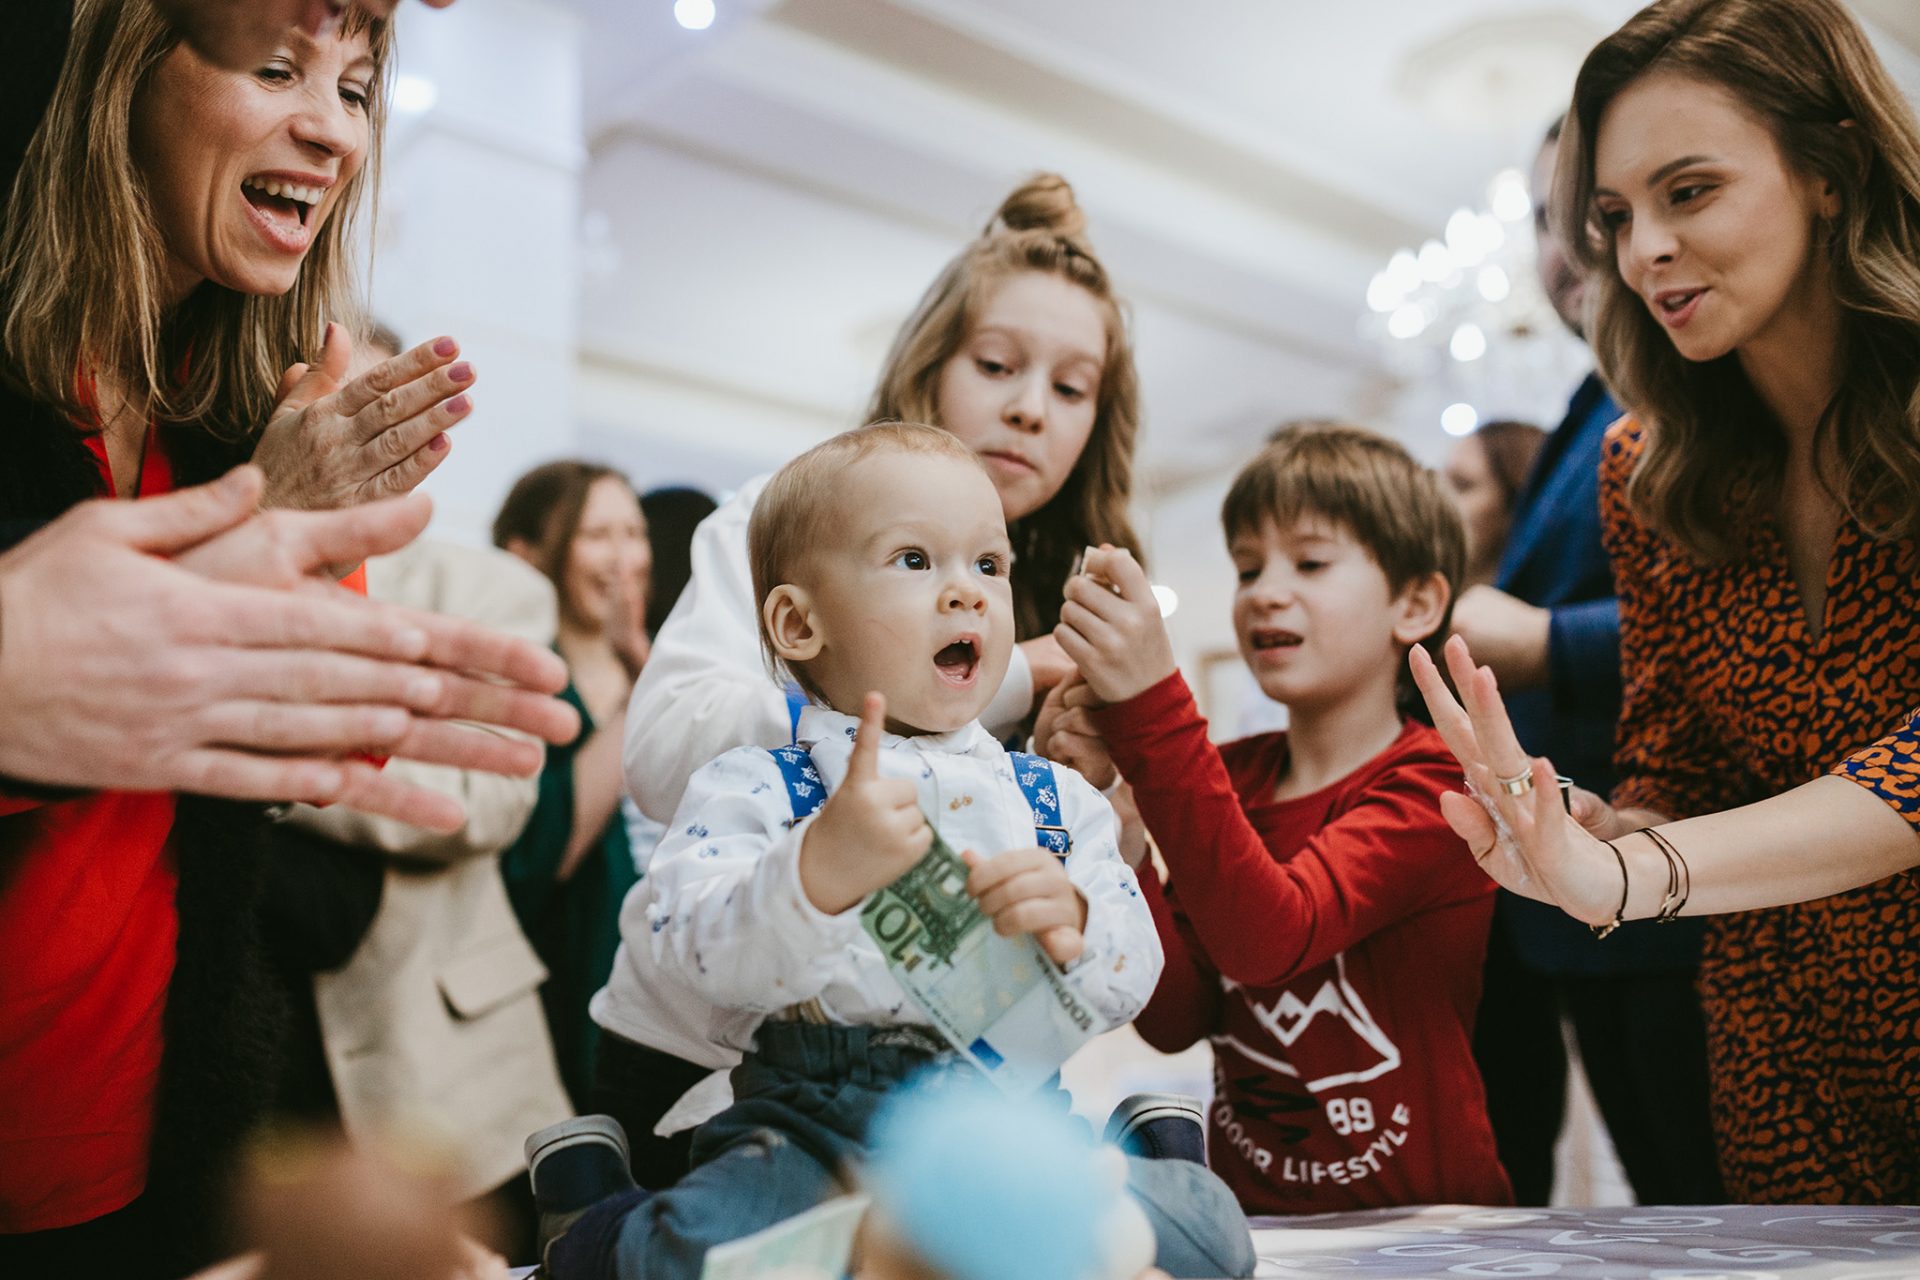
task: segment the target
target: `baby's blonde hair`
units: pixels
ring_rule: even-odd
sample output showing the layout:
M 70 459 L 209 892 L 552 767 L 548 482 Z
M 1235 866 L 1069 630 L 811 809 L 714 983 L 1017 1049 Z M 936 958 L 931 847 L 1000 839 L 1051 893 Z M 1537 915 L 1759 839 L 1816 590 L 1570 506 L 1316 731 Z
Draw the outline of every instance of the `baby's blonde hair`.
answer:
M 961 460 L 986 474 L 976 455 L 948 431 L 918 423 L 885 420 L 836 435 L 788 462 L 774 474 L 754 505 L 748 532 L 749 559 L 761 648 L 776 679 L 784 666 L 801 688 L 816 699 L 824 697 L 800 664 L 783 664 L 774 649 L 765 616 L 766 600 L 779 585 L 794 583 L 799 562 L 831 535 L 842 490 L 836 481 L 853 464 L 881 452 L 942 456 Z

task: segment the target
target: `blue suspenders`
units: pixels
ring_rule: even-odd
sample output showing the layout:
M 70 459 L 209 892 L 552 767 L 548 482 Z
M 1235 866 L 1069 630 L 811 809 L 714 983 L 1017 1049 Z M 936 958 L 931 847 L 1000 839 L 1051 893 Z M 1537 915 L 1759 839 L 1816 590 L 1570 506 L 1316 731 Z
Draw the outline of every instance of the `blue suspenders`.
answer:
M 1050 761 L 1025 752 L 1010 752 L 1014 774 L 1031 812 L 1037 844 L 1063 859 L 1071 852 L 1071 836 L 1063 824 L 1054 771 Z M 796 745 L 770 749 L 788 790 L 793 816 L 787 823 L 788 828 L 815 812 L 826 799 L 826 790 L 807 750 Z

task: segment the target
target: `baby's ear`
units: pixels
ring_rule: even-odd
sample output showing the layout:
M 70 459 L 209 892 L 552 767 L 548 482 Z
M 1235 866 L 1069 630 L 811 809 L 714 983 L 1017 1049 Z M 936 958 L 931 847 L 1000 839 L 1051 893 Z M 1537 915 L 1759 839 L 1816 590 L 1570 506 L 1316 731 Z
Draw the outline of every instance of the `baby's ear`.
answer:
M 1395 616 L 1394 637 L 1399 643 L 1410 647 L 1426 639 L 1440 629 L 1452 600 L 1452 591 L 1447 576 L 1436 572 L 1412 580 L 1401 592 L 1392 606 Z
M 774 654 L 784 663 L 807 662 L 819 656 L 825 641 L 824 634 L 816 624 L 809 595 L 803 587 L 782 583 L 771 591 L 764 603 L 762 615 Z

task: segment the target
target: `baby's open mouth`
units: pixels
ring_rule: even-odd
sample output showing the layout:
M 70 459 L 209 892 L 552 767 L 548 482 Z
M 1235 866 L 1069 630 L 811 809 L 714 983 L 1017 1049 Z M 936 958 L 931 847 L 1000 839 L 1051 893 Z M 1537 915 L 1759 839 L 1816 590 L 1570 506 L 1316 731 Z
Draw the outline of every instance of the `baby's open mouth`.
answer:
M 270 178 L 250 177 L 243 182 L 243 196 L 254 206 L 266 212 L 277 221 L 305 227 L 313 210 L 325 195 L 325 189 L 286 182 Z
M 934 656 L 934 663 L 942 678 L 957 685 L 967 685 L 972 683 L 978 671 L 978 641 L 972 637 L 964 637 L 941 648 Z
M 1303 643 L 1303 637 L 1295 633 L 1281 629 L 1257 629 L 1250 634 L 1251 647 L 1257 651 L 1294 647 Z

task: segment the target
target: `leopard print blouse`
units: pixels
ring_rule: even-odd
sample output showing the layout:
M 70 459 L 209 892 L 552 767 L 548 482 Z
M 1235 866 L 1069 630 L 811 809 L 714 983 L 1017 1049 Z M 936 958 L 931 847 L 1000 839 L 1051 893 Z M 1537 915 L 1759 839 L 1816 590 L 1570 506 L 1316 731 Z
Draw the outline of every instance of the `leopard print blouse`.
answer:
M 1729 520 L 1744 537 L 1746 553 L 1730 563 L 1702 566 L 1682 547 L 1643 525 L 1631 511 L 1624 490 L 1646 438 L 1630 418 L 1611 429 L 1602 462 L 1601 513 L 1620 595 L 1623 701 L 1614 802 L 1685 818 L 1777 795 L 1829 772 L 1862 785 L 1920 827 L 1920 548 L 1911 540 L 1877 541 L 1849 520 L 1840 530 L 1829 564 L 1824 626 L 1816 636 L 1808 625 L 1778 529 L 1767 514 L 1750 514 L 1737 481 L 1728 501 Z M 1729 1194 L 1745 1201 L 1916 1202 L 1920 1192 L 1920 874 L 1904 873 L 1870 886 L 1810 903 L 1712 919 L 1699 979 L 1708 1022 L 1715 1126 Z

